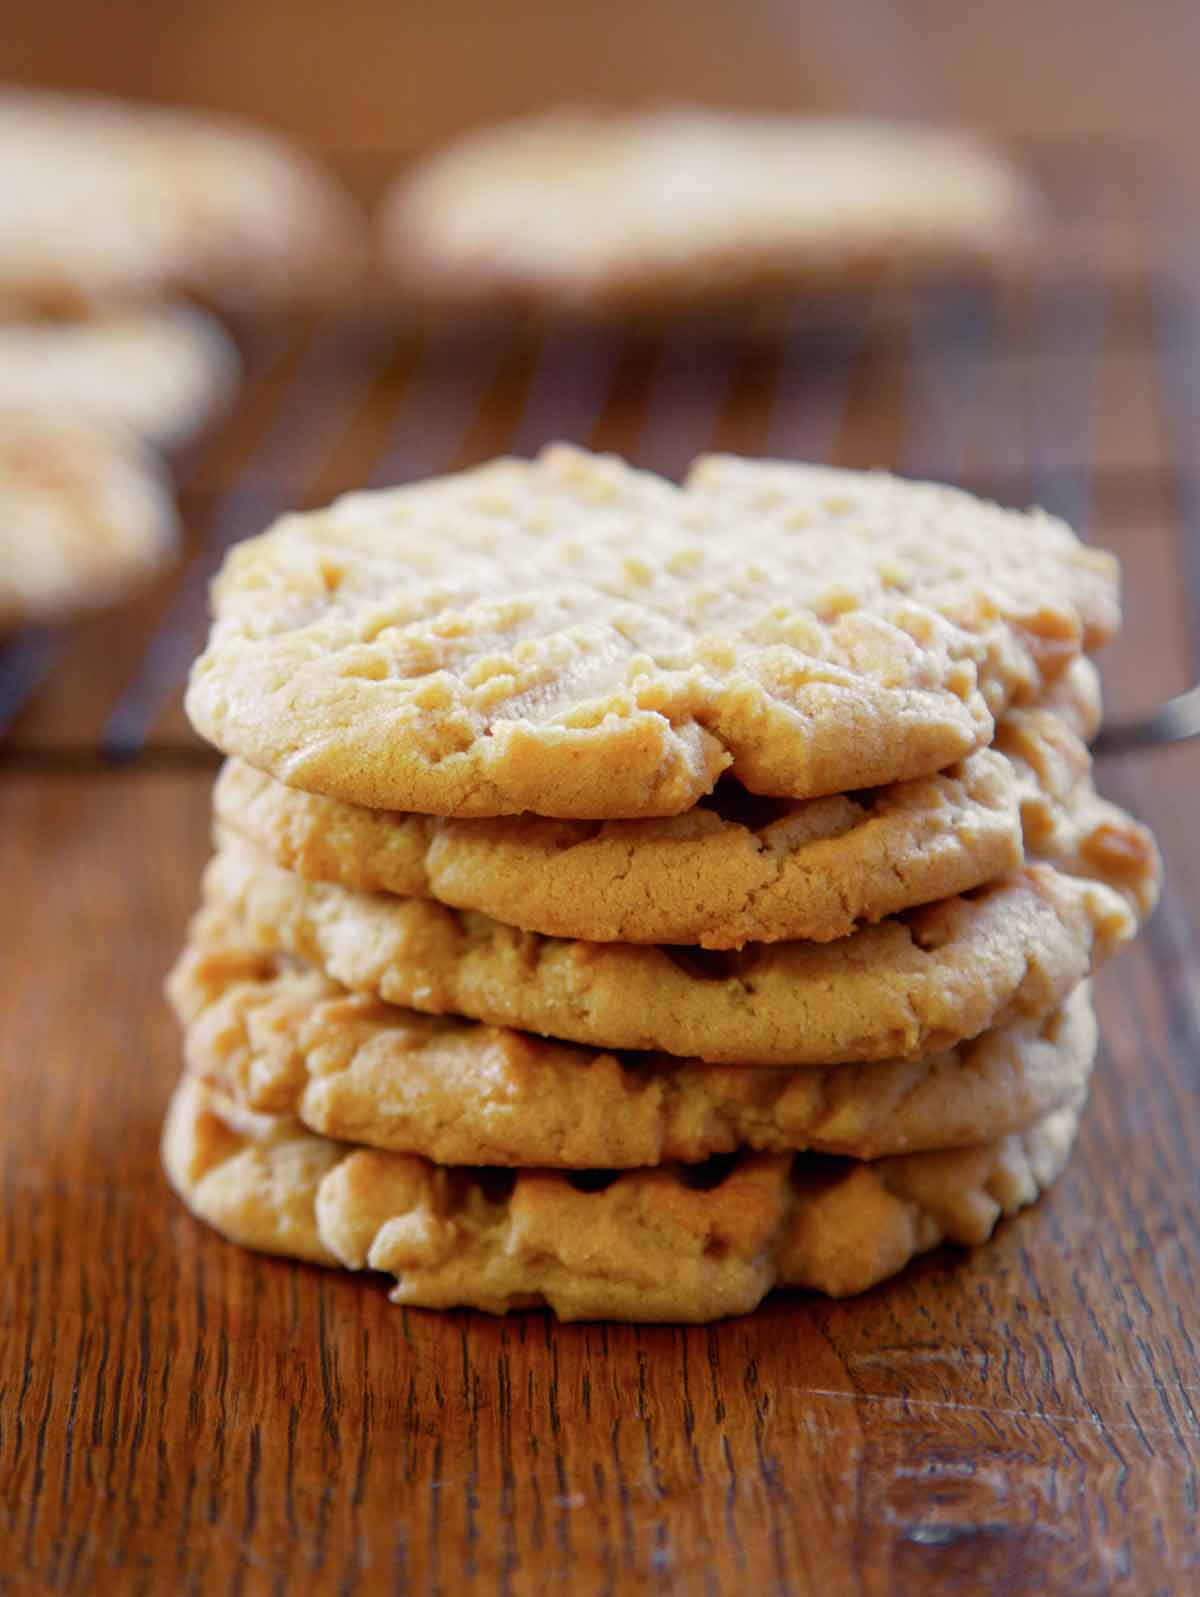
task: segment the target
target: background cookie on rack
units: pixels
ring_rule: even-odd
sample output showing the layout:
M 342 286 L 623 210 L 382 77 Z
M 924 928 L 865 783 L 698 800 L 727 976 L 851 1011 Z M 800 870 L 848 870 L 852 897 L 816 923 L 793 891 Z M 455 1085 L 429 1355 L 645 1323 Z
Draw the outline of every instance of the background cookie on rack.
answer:
M 344 291 L 363 261 L 363 230 L 358 211 L 336 182 L 288 142 L 236 117 L 10 87 L 0 90 L 0 312 L 10 316 L 36 311 L 54 314 L 184 293 L 224 307 L 250 310 L 319 299 Z
M 87 414 L 0 409 L 0 631 L 33 621 L 55 620 L 73 612 L 115 602 L 159 572 L 175 554 L 179 532 L 174 502 L 158 458 L 127 429 Z
M 183 444 L 224 412 L 234 400 L 241 364 L 234 341 L 216 318 L 194 307 L 176 305 L 150 307 L 84 318 L 0 322 L 0 407 L 77 410 L 123 423 L 149 442 L 164 448 Z
M 1009 159 L 966 133 L 871 119 L 757 115 L 687 108 L 623 112 L 568 107 L 473 131 L 416 162 L 383 203 L 380 224 L 383 255 L 408 296 L 441 304 L 518 305 L 553 312 L 665 311 L 748 296 L 860 285 L 883 274 L 999 266 L 1024 252 L 1037 230 L 1040 205 L 1032 184 Z

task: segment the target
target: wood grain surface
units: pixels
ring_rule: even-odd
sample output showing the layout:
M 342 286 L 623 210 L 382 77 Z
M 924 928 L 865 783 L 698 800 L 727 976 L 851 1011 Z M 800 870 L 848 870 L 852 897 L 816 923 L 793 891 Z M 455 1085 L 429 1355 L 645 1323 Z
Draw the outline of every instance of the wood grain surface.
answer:
M 1009 302 L 949 289 L 910 305 L 854 304 L 760 344 L 683 332 L 658 340 L 553 334 L 540 343 L 424 341 L 369 314 L 243 332 L 249 377 L 237 415 L 178 468 L 190 540 L 184 565 L 138 602 L 61 632 L 16 638 L 0 656 L 0 927 L 0 1151 L 0 1593 L 780 1593 L 1130 1593 L 1137 1597 L 1200 1592 L 1200 860 L 1193 838 L 1200 747 L 1105 759 L 1100 784 L 1156 826 L 1169 861 L 1168 893 L 1143 939 L 1098 980 L 1104 1049 L 1074 1161 L 1051 1195 L 976 1252 L 943 1250 L 856 1302 L 779 1295 L 751 1317 L 706 1329 L 562 1326 L 539 1312 L 503 1319 L 392 1308 L 383 1282 L 248 1256 L 192 1221 L 164 1185 L 157 1134 L 180 1054 L 160 986 L 197 896 L 214 762 L 182 721 L 177 690 L 204 628 L 204 584 L 224 548 L 287 508 L 370 482 L 401 481 L 565 434 L 674 472 L 705 445 L 913 469 L 1060 509 L 1126 562 L 1129 624 L 1104 663 L 1107 700 L 1116 717 L 1181 688 L 1195 675 L 1200 580 L 1200 295 L 1186 266 L 1193 192 L 1174 164 L 1195 132 L 1188 7 L 1108 8 L 1014 6 L 1002 33 L 945 3 L 818 9 L 803 32 L 774 6 L 731 9 L 603 7 L 513 7 L 507 32 L 485 6 L 350 9 L 213 4 L 159 8 L 38 8 L 2 30 L 0 70 L 27 79 L 254 107 L 329 148 L 368 194 L 398 153 L 474 116 L 584 88 L 613 90 L 640 37 L 648 42 L 633 84 L 755 102 L 887 104 L 970 114 L 1027 138 L 1022 147 L 1053 195 L 1061 221 L 1040 282 Z M 414 96 L 386 127 L 383 90 L 389 60 L 396 94 Z M 1037 42 L 1023 80 L 1011 36 Z M 485 59 L 505 48 L 515 63 L 511 80 Z

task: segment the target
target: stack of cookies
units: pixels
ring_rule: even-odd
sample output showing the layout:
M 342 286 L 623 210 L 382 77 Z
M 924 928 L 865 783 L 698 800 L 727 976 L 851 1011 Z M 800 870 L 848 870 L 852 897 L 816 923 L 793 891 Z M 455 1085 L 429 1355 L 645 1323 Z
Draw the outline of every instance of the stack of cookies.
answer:
M 1136 931 L 1156 898 L 1159 860 L 1148 832 L 1093 791 L 1087 742 L 1100 713 L 1091 651 L 1119 624 L 1116 565 L 1047 515 L 1008 512 L 952 490 L 870 474 L 715 457 L 696 462 L 683 487 L 564 446 L 294 517 L 232 552 L 214 587 L 215 626 L 187 696 L 193 723 L 230 757 L 214 793 L 216 851 L 170 993 L 185 1030 L 186 1071 L 169 1112 L 163 1148 L 170 1179 L 193 1211 L 248 1247 L 395 1275 L 397 1301 L 498 1311 L 546 1302 L 561 1316 L 700 1321 L 749 1310 L 775 1285 L 846 1295 L 869 1287 L 944 1239 L 977 1244 L 1059 1174 L 1075 1136 L 1097 1042 L 1088 977 Z

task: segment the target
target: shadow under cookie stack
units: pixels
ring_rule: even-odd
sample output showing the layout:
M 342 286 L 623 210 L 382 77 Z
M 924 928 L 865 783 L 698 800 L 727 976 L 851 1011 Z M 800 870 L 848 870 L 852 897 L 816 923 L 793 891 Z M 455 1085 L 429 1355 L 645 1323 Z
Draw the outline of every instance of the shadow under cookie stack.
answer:
M 1098 1040 L 1088 980 L 1153 908 L 1161 867 L 1149 833 L 1094 792 L 1087 743 L 1099 721 L 1098 679 L 1087 657 L 1119 624 L 1116 565 L 1050 517 L 1002 510 L 955 491 L 874 475 L 716 457 L 696 462 L 683 487 L 561 445 L 531 462 L 510 461 L 292 517 L 232 552 L 213 589 L 215 624 L 187 697 L 194 725 L 229 756 L 214 793 L 216 852 L 169 992 L 185 1031 L 186 1070 L 168 1114 L 163 1153 L 170 1179 L 192 1211 L 242 1245 L 331 1265 L 389 1272 L 400 1303 L 504 1310 L 547 1303 L 563 1318 L 703 1321 L 750 1310 L 775 1286 L 846 1295 L 869 1288 L 943 1240 L 975 1244 L 1047 1187 L 1068 1159 Z

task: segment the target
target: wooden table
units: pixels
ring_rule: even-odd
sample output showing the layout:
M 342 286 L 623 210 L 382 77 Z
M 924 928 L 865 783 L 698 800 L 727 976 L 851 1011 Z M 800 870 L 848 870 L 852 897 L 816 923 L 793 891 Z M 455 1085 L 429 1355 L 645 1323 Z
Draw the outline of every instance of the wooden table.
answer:
M 180 675 L 203 633 L 203 582 L 223 548 L 284 509 L 369 481 L 400 481 L 565 433 L 674 471 L 704 445 L 897 465 L 1060 508 L 1126 560 L 1130 621 L 1104 668 L 1114 715 L 1184 686 L 1196 670 L 1200 298 L 1182 272 L 1181 204 L 1148 209 L 1163 152 L 1058 139 L 1027 146 L 1059 205 L 1061 232 L 1036 292 L 1013 303 L 950 290 L 898 310 L 874 304 L 756 348 L 727 340 L 548 338 L 541 346 L 417 344 L 378 318 L 246 331 L 250 381 L 231 424 L 180 467 L 190 561 L 140 602 L 56 636 L 19 639 L 0 667 L 8 730 L 0 767 L 4 955 L 0 1015 L 0 1593 L 586 1593 L 1183 1593 L 1200 1590 L 1200 972 L 1192 808 L 1200 751 L 1189 747 L 1101 762 L 1101 786 L 1156 825 L 1170 864 L 1168 893 L 1145 937 L 1098 981 L 1104 1043 L 1093 1100 L 1072 1165 L 1050 1196 L 976 1253 L 942 1251 L 857 1302 L 773 1298 L 753 1317 L 707 1329 L 564 1326 L 537 1312 L 504 1319 L 394 1309 L 379 1282 L 247 1256 L 193 1222 L 166 1189 L 157 1162 L 158 1125 L 180 1058 L 159 988 L 197 894 L 214 761 L 188 733 L 177 704 Z M 113 84 L 220 99 L 186 50 L 160 50 L 163 21 L 114 48 Z M 83 50 L 31 16 L 17 70 L 80 82 L 102 75 Z M 350 128 L 346 167 L 369 189 L 381 168 Z M 1147 126 L 1183 125 L 1187 108 L 1159 114 L 1139 57 Z M 181 8 L 179 38 L 198 37 L 194 10 Z M 959 41 L 979 82 L 998 84 Z

